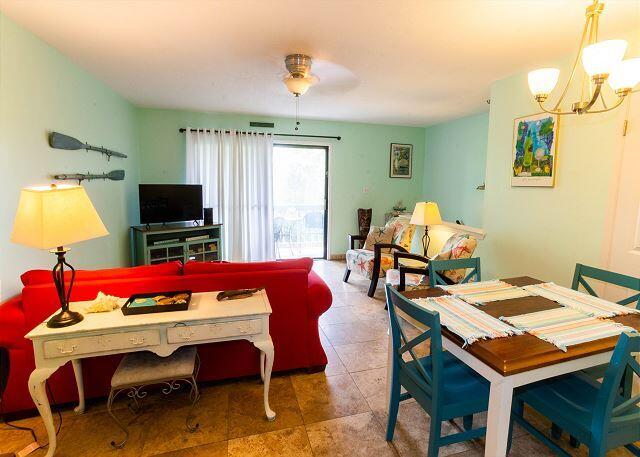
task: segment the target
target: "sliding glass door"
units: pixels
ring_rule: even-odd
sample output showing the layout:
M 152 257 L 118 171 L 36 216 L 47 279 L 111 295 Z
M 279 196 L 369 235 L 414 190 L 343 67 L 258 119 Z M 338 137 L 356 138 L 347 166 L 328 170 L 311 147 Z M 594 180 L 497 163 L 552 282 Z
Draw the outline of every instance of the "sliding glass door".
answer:
M 298 144 L 275 144 L 273 158 L 274 233 L 276 257 L 280 259 L 304 257 L 319 258 L 326 258 L 327 248 L 327 228 L 328 210 L 327 206 L 328 178 L 328 147 Z

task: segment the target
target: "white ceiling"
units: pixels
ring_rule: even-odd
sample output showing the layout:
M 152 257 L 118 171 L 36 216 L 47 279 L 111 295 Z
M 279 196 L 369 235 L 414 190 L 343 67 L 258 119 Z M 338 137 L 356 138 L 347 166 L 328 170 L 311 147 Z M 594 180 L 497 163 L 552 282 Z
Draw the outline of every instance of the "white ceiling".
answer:
M 294 101 L 280 80 L 284 70 L 283 57 L 297 51 L 327 61 L 315 67 L 322 81 L 301 99 L 301 117 L 408 125 L 424 125 L 485 110 L 491 82 L 516 72 L 532 69 L 574 52 L 583 26 L 584 10 L 591 0 L 305 0 L 0 0 L 0 10 L 72 59 L 138 106 L 288 116 L 294 114 Z M 601 22 L 601 38 L 614 38 L 623 31 L 640 30 L 640 0 L 608 0 Z M 332 69 L 347 79 L 340 85 L 324 74 Z

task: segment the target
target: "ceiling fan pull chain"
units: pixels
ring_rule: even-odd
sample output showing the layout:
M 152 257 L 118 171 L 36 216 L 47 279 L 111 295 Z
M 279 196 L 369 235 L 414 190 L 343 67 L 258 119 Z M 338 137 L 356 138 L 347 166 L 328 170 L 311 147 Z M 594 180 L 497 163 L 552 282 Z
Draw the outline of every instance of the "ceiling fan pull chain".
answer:
M 299 118 L 299 95 L 296 94 L 295 96 L 296 106 L 296 126 L 294 130 L 296 131 L 300 130 L 298 126 L 300 125 Z

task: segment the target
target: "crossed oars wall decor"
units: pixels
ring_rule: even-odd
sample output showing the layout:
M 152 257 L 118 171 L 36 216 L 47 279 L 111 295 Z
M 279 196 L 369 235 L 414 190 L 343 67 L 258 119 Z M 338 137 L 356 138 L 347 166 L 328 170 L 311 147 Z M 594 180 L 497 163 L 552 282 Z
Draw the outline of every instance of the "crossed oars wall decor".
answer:
M 68 150 L 78 150 L 82 149 L 95 151 L 107 156 L 108 162 L 112 156 L 122 158 L 127 158 L 126 154 L 118 152 L 102 147 L 93 146 L 88 143 L 84 143 L 76 138 L 56 132 L 51 132 L 49 136 L 49 143 L 52 148 Z M 84 180 L 88 181 L 98 179 L 117 181 L 125 180 L 125 170 L 114 170 L 107 173 L 99 174 L 87 172 L 86 174 L 81 173 L 61 174 L 53 175 L 54 179 L 61 180 L 77 180 L 79 185 Z

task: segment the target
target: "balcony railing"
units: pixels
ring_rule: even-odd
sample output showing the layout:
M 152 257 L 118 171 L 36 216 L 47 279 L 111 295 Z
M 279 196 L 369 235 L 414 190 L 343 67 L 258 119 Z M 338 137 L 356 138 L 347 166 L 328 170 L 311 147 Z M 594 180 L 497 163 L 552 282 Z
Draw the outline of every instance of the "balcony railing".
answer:
M 274 207 L 274 239 L 277 258 L 288 258 L 307 257 L 318 258 L 324 256 L 325 220 L 324 205 L 287 205 Z

